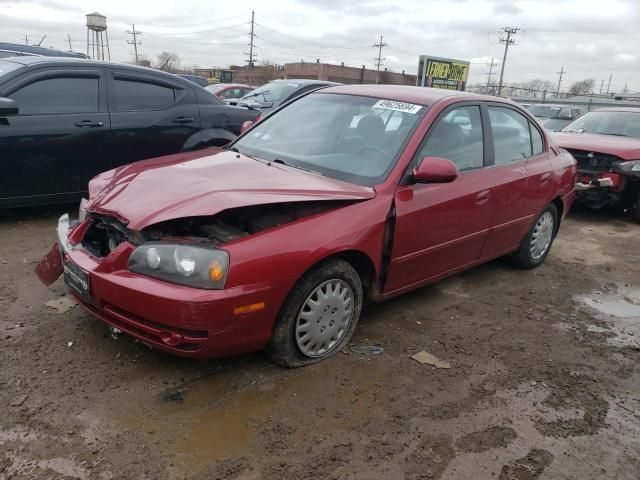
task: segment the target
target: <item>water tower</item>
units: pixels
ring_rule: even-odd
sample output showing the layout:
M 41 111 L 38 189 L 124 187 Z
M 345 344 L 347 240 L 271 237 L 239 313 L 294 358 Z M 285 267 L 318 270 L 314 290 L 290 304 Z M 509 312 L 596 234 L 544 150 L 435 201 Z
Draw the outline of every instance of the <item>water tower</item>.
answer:
M 87 36 L 87 55 L 96 60 L 105 60 L 105 39 L 106 41 L 106 50 L 107 54 L 106 58 L 110 61 L 110 53 L 107 29 L 106 17 L 97 12 L 86 14 Z

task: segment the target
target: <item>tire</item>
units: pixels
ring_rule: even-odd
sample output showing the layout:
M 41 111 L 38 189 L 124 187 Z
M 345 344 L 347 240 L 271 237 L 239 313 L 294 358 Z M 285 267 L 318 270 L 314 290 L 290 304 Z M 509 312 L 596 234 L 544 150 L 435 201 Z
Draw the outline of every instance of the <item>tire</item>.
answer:
M 519 249 L 511 256 L 511 261 L 516 267 L 524 269 L 531 269 L 537 267 L 543 263 L 550 250 L 558 228 L 558 212 L 555 204 L 549 204 L 540 214 L 536 219 L 533 225 L 522 240 Z M 543 235 L 547 238 L 541 237 Z
M 349 263 L 341 259 L 333 258 L 318 265 L 307 272 L 296 284 L 285 300 L 277 317 L 272 337 L 266 351 L 272 360 L 280 366 L 297 367 L 319 362 L 342 350 L 349 341 L 357 325 L 361 313 L 363 301 L 363 291 L 362 282 L 357 272 Z M 312 306 L 319 303 L 318 307 Z

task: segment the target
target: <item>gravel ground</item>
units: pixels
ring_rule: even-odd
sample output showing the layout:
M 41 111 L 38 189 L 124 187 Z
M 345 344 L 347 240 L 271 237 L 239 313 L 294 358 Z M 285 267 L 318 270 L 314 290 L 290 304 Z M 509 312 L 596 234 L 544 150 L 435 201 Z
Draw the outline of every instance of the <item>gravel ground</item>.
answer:
M 346 350 L 326 362 L 290 371 L 273 366 L 262 353 L 211 361 L 191 361 L 159 353 L 127 337 L 112 339 L 104 325 L 77 307 L 62 314 L 44 304 L 65 295 L 61 280 L 48 289 L 39 283 L 32 270 L 54 241 L 56 211 L 25 210 L 0 219 L 0 479 L 449 479 L 637 479 L 640 474 L 640 226 L 615 213 L 573 212 L 563 225 L 545 265 L 533 271 L 513 270 L 504 260 L 496 261 L 366 310 L 352 342 L 355 346 L 382 345 L 385 353 L 371 357 Z M 423 349 L 450 364 L 450 369 L 437 369 L 409 358 Z

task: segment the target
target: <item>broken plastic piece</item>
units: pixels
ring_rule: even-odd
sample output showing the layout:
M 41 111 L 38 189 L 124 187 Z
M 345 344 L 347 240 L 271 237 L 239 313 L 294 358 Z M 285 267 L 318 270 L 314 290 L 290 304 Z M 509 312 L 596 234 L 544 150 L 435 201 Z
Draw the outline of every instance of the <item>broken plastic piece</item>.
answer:
M 384 353 L 384 348 L 380 345 L 350 345 L 349 348 L 352 353 L 362 354 L 367 356 L 378 355 Z
M 452 366 L 447 362 L 425 351 L 421 351 L 411 356 L 411 358 L 417 361 L 422 364 L 428 364 L 440 369 L 448 369 Z

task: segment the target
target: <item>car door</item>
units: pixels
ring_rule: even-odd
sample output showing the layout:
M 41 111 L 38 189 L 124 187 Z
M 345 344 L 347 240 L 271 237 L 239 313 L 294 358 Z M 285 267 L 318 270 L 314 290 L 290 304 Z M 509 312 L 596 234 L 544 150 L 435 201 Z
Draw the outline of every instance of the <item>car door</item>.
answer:
M 544 153 L 539 154 L 539 142 L 542 137 L 539 131 L 526 116 L 513 107 L 505 104 L 487 104 L 489 124 L 488 129 L 492 140 L 493 160 L 494 165 L 492 169 L 495 181 L 491 194 L 494 207 L 490 231 L 482 254 L 483 258 L 501 255 L 516 248 L 530 227 L 531 221 L 541 204 L 541 200 L 537 198 L 532 181 L 545 183 L 550 180 L 548 176 L 550 170 L 548 159 Z M 538 135 L 536 142 L 536 155 L 531 154 L 533 150 L 531 134 L 531 127 Z
M 110 71 L 109 86 L 109 108 L 111 115 L 111 126 L 110 147 L 114 153 L 113 158 L 113 167 L 144 159 L 177 153 L 190 146 L 200 144 L 200 117 L 195 94 L 192 87 L 183 82 L 176 82 L 159 75 L 147 75 L 132 71 L 123 71 L 115 69 Z
M 453 161 L 459 169 L 459 177 L 450 183 L 436 184 L 402 184 L 395 194 L 395 226 L 390 264 L 384 291 L 389 293 L 444 276 L 473 263 L 478 260 L 489 229 L 492 211 L 490 192 L 493 185 L 493 176 L 485 161 L 488 155 L 480 104 L 465 104 L 452 106 L 440 114 L 427 133 L 413 160 L 412 167 L 417 165 L 424 157 L 441 157 Z
M 34 203 L 42 203 L 69 200 L 79 196 L 86 190 L 88 180 L 95 174 L 108 168 L 109 156 L 105 148 L 110 122 L 106 102 L 104 69 L 97 67 L 70 67 L 41 68 L 24 74 L 3 87 L 0 96 L 12 98 L 18 104 L 19 115 L 6 118 L 0 125 L 0 197 L 6 206 Z

